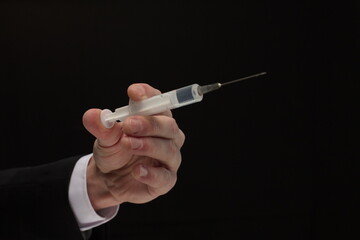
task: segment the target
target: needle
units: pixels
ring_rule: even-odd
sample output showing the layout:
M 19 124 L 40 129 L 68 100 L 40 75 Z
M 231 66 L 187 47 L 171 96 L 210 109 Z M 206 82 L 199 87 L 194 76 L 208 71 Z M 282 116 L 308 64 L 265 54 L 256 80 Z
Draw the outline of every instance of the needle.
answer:
M 265 73 L 267 72 L 263 72 L 256 74 L 245 77 L 238 79 L 223 83 L 220 83 L 221 86 L 223 86 L 231 84 L 245 80 L 252 78 L 258 77 L 259 76 L 267 74 Z
M 223 83 L 216 83 L 203 86 L 199 86 L 198 89 L 199 94 L 202 95 L 206 93 L 208 93 L 218 89 L 223 86 L 231 84 L 245 80 L 252 78 L 258 77 L 259 76 L 267 74 L 265 73 L 267 72 L 262 72 L 257 74 L 256 74 L 245 77 L 238 79 Z

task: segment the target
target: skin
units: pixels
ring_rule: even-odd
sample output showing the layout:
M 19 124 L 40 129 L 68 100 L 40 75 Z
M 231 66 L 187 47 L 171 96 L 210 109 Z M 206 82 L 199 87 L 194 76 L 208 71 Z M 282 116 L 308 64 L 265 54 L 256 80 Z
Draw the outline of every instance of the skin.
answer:
M 129 117 L 122 122 L 116 123 L 114 127 L 110 129 L 105 128 L 100 121 L 100 109 L 90 109 L 83 114 L 83 126 L 96 138 L 93 148 L 93 156 L 89 162 L 87 170 L 87 187 L 90 200 L 95 210 L 99 210 L 126 202 L 135 203 L 146 203 L 170 191 L 175 185 L 177 178 L 177 172 L 181 163 L 181 154 L 180 150 L 184 143 L 185 139 L 185 135 L 179 128 L 170 111 L 167 111 L 161 114 L 152 116 L 133 116 Z M 160 91 L 147 84 L 140 83 L 129 86 L 127 93 L 130 99 L 135 101 L 139 101 L 155 95 L 160 94 Z

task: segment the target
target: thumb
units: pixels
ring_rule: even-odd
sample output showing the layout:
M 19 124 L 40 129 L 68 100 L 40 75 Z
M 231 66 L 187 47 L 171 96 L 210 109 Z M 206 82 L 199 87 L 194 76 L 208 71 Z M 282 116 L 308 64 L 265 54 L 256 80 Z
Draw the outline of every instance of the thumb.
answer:
M 102 125 L 100 117 L 101 110 L 93 108 L 94 109 L 90 109 L 85 112 L 82 119 L 84 127 L 95 137 L 98 139 L 100 145 L 106 147 L 111 146 L 118 142 L 122 135 L 122 130 L 121 123 L 119 123 L 115 124 L 113 128 L 107 128 Z

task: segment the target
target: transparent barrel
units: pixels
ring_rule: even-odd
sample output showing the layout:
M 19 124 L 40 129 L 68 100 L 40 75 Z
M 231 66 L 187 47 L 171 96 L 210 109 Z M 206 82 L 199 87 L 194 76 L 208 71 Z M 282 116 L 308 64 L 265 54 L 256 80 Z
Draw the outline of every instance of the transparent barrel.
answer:
M 152 115 L 160 113 L 170 109 L 174 109 L 197 102 L 201 101 L 203 99 L 203 95 L 199 94 L 198 90 L 199 84 L 193 84 L 188 86 L 157 95 L 139 102 L 130 101 L 128 106 L 118 108 L 113 112 L 105 108 L 101 113 L 101 120 L 104 126 L 110 128 L 113 126 L 116 121 L 123 121 L 126 117 L 134 115 Z

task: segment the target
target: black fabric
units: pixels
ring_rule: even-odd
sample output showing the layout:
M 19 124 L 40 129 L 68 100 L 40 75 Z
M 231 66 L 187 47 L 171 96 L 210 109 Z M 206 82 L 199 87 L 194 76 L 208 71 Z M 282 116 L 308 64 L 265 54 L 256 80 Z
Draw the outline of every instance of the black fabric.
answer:
M 81 240 L 83 239 L 77 223 L 70 206 L 68 198 L 68 190 L 71 174 L 75 164 L 80 156 L 67 158 L 63 160 L 48 164 L 35 167 L 19 168 L 0 171 L 0 191 L 1 195 L 0 202 L 0 210 L 2 218 L 0 225 L 0 238 L 9 240 L 14 239 L 45 239 L 50 240 L 54 239 Z M 91 239 L 105 239 L 102 227 L 93 231 Z M 95 232 L 100 230 L 100 233 Z

